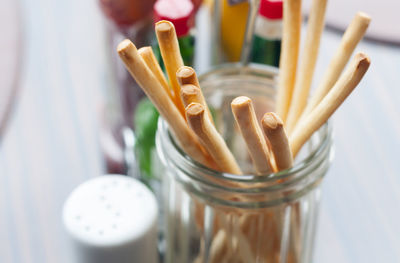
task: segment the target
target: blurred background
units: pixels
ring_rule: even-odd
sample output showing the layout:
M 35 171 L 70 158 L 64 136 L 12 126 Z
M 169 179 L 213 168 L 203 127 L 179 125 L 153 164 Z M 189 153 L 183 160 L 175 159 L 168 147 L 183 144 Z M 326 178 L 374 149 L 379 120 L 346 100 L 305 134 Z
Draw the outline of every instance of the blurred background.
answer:
M 135 137 L 133 131 L 139 129 L 135 134 L 151 134 L 154 130 L 154 122 L 144 124 L 137 112 L 156 119 L 158 115 L 148 108 L 141 92 L 117 59 L 115 52 L 117 43 L 124 38 L 130 38 L 137 46 L 152 45 L 156 53 L 155 39 L 153 29 L 154 18 L 181 16 L 186 21 L 179 42 L 189 54 L 185 63 L 193 66 L 201 74 L 216 64 L 239 60 L 248 8 L 248 2 L 222 0 L 217 10 L 212 1 L 188 0 L 172 11 L 161 4 L 159 11 L 152 0 L 89 0 L 85 1 L 25 0 L 0 0 L 0 243 L 0 262 L 71 262 L 71 251 L 65 240 L 61 219 L 62 205 L 69 193 L 82 181 L 109 172 L 128 174 L 140 173 L 151 178 L 151 172 L 140 158 L 151 154 L 152 142 L 146 137 Z M 369 71 L 357 90 L 334 116 L 336 157 L 323 184 L 323 192 L 315 252 L 315 262 L 325 263 L 336 262 L 399 262 L 400 258 L 400 111 L 400 31 L 397 12 L 400 8 L 399 2 L 394 0 L 376 1 L 358 1 L 330 0 L 327 7 L 326 26 L 321 42 L 320 53 L 313 84 L 318 83 L 340 41 L 343 32 L 357 11 L 364 11 L 373 18 L 366 37 L 356 49 L 370 54 L 372 63 Z M 304 0 L 305 22 L 310 1 Z M 135 149 L 135 140 L 149 148 Z

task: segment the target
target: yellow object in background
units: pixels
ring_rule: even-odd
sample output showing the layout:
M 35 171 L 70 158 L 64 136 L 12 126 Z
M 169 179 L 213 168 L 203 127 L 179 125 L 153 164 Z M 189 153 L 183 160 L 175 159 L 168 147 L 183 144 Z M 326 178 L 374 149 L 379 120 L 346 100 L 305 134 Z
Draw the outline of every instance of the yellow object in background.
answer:
M 203 4 L 207 6 L 211 9 L 214 3 L 214 0 L 204 0 L 203 3 Z
M 219 0 L 222 1 L 221 28 L 221 41 L 222 49 L 228 60 L 232 62 L 239 61 L 245 32 L 247 19 L 249 8 L 249 3 L 246 1 L 238 4 L 230 5 L 227 0 Z

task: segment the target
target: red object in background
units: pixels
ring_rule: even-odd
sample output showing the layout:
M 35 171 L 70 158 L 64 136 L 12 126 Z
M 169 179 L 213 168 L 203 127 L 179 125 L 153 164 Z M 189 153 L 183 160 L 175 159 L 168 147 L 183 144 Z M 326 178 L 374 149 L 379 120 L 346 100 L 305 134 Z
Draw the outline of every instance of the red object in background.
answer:
M 101 8 L 106 15 L 108 17 L 114 21 L 117 25 L 122 26 L 126 26 L 134 24 L 134 23 L 144 19 L 150 15 L 152 11 L 155 0 L 99 0 Z
M 283 1 L 281 0 L 261 0 L 259 10 L 259 14 L 267 18 L 272 19 L 282 19 L 283 15 Z
M 194 6 L 194 12 L 196 13 L 198 9 L 203 1 L 204 0 L 192 0 L 192 2 Z
M 153 6 L 156 0 L 99 0 L 101 9 L 107 17 L 114 21 L 117 25 L 122 26 L 128 26 L 133 24 L 145 18 L 150 15 L 151 11 L 153 10 Z M 203 1 L 204 0 L 191 0 L 193 4 L 195 13 Z
M 173 23 L 178 37 L 183 36 L 188 34 L 189 30 L 193 27 L 194 23 L 194 7 L 193 3 L 189 0 L 158 0 L 154 6 L 154 18 L 155 22 L 162 20 L 167 20 Z
M 153 9 L 153 6 L 156 0 L 99 0 L 101 8 L 107 17 L 114 21 L 117 25 L 122 26 L 128 26 L 133 24 L 149 16 Z M 191 0 L 194 6 L 195 13 L 203 1 L 201 0 Z

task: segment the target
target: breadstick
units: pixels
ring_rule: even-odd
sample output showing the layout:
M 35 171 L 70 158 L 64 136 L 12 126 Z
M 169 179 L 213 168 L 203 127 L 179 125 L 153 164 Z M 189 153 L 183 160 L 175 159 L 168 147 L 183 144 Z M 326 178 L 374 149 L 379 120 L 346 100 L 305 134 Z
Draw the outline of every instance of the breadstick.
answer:
M 345 66 L 349 60 L 355 48 L 360 41 L 363 37 L 369 25 L 371 19 L 366 13 L 358 12 L 346 30 L 343 36 L 340 44 L 336 52 L 323 76 L 322 80 L 313 94 L 304 110 L 300 119 L 305 118 L 319 103 L 334 85 L 338 79 Z
M 272 170 L 269 162 L 269 158 L 268 147 L 265 140 L 261 129 L 258 123 L 257 119 L 252 102 L 250 98 L 243 96 L 241 96 L 234 99 L 231 104 L 232 111 L 235 118 L 237 124 L 246 144 L 247 148 L 252 160 L 257 174 L 266 174 L 272 172 Z
M 224 230 L 220 229 L 217 233 L 213 239 L 210 247 L 209 258 L 209 262 L 212 263 L 217 263 L 226 262 L 226 259 L 229 253 L 228 242 L 226 233 Z
M 232 153 L 231 153 L 224 140 L 211 123 L 209 119 L 205 117 L 205 107 L 198 103 L 192 103 L 185 108 L 187 121 L 190 127 L 198 137 L 202 143 L 202 144 L 208 151 L 214 159 L 219 168 L 220 172 L 225 172 L 233 174 L 241 174 L 241 171 Z
M 179 68 L 176 74 L 177 78 L 178 81 L 181 86 L 181 90 L 183 87 L 183 85 L 189 84 L 194 85 L 198 87 L 198 89 L 191 88 L 192 91 L 188 93 L 190 94 L 194 94 L 189 97 L 194 100 L 187 103 L 183 102 L 184 103 L 184 107 L 186 107 L 192 102 L 196 102 L 201 104 L 206 107 L 205 108 L 207 112 L 207 114 L 210 119 L 212 124 L 214 124 L 214 121 L 211 113 L 205 99 L 200 87 L 200 85 L 195 71 L 192 67 L 184 66 L 180 68 Z M 184 100 L 182 96 L 182 92 L 181 94 L 181 99 Z
M 176 71 L 176 76 L 178 81 L 181 86 L 186 84 L 190 84 L 195 85 L 198 87 L 200 87 L 200 85 L 195 71 L 193 68 L 186 66 L 182 66 L 184 67 L 179 68 L 177 72 Z
M 200 88 L 194 85 L 190 84 L 186 84 L 181 86 L 181 98 L 185 107 L 194 102 L 197 103 L 202 104 L 204 107 L 204 98 L 202 98 L 201 92 Z
M 279 116 L 272 112 L 268 112 L 270 113 L 265 113 L 261 121 L 264 132 L 267 138 L 270 149 L 274 157 L 276 172 L 287 169 L 291 168 L 293 165 L 293 159 L 285 129 L 283 126 L 283 121 L 279 117 Z
M 318 105 L 302 121 L 298 124 L 290 137 L 290 145 L 294 158 L 303 145 L 311 136 L 311 135 L 323 125 L 359 83 L 366 72 L 370 64 L 370 59 L 366 54 L 362 53 L 356 54 L 351 63 L 333 87 Z
M 280 116 L 285 122 L 292 96 L 293 88 L 295 84 L 296 73 L 300 42 L 301 26 L 301 22 L 302 18 L 301 13 L 301 0 L 285 0 L 283 3 L 283 25 L 282 48 L 280 60 L 279 83 L 277 94 L 277 102 L 276 109 L 279 116 Z
M 207 113 L 207 116 L 210 120 L 212 124 L 214 124 L 213 119 L 213 118 L 205 100 L 200 88 L 198 86 L 190 84 L 186 84 L 181 86 L 181 98 L 185 107 L 186 107 L 191 103 L 195 102 L 200 104 L 204 106 Z
M 168 96 L 163 88 L 151 71 L 147 66 L 139 54 L 135 46 L 131 41 L 126 39 L 119 44 L 117 48 L 117 52 L 132 76 L 138 83 L 157 109 L 161 115 L 168 123 L 171 130 L 175 136 L 183 150 L 191 157 L 195 160 L 203 164 L 212 168 L 216 166 L 209 154 L 201 146 L 196 136 L 189 128 L 186 124 L 185 120 Z
M 156 23 L 155 30 L 164 64 L 165 66 L 170 83 L 174 92 L 174 100 L 177 107 L 184 117 L 184 107 L 182 102 L 180 98 L 180 87 L 176 77 L 176 73 L 178 69 L 184 65 L 181 55 L 178 41 L 174 26 L 170 21 L 163 20 Z
M 147 46 L 139 49 L 138 52 L 139 54 L 145 62 L 146 64 L 157 79 L 160 83 L 172 101 L 173 101 L 173 97 L 170 88 L 162 70 L 153 52 L 151 47 Z
M 286 129 L 290 132 L 294 127 L 306 105 L 312 81 L 319 50 L 321 36 L 324 28 L 324 20 L 327 0 L 313 0 L 308 21 L 307 31 L 304 48 L 301 57 L 292 97 L 286 122 Z

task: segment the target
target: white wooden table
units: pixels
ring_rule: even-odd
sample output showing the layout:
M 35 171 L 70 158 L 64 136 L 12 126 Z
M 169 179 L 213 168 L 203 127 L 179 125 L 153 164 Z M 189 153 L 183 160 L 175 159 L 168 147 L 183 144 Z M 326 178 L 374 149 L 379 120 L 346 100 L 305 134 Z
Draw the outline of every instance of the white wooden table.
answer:
M 2 139 L 0 149 L 0 262 L 71 263 L 70 250 L 64 239 L 61 221 L 61 211 L 63 202 L 71 190 L 82 181 L 103 173 L 104 167 L 99 147 L 99 136 L 98 109 L 103 89 L 110 85 L 104 29 L 99 9 L 95 0 L 86 1 L 20 0 L 23 9 L 24 39 L 24 54 L 21 76 L 21 92 L 6 134 Z M 364 42 L 358 47 L 372 57 L 372 66 L 360 86 L 334 117 L 336 153 L 334 162 L 323 184 L 323 197 L 316 244 L 315 263 L 374 263 L 378 262 L 393 263 L 400 261 L 400 55 L 400 47 L 387 46 L 371 42 Z M 324 34 L 316 77 L 317 82 L 340 40 L 340 33 L 328 31 Z

